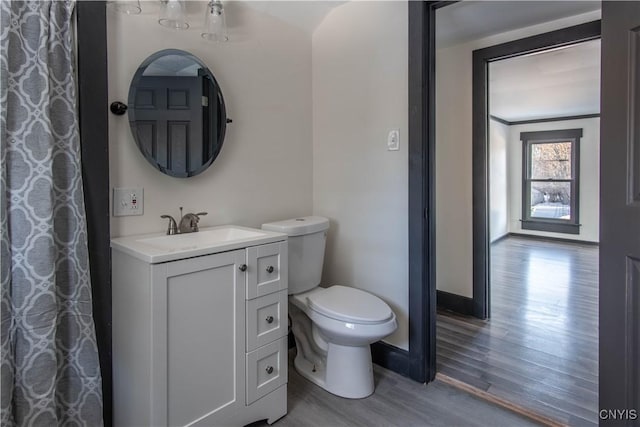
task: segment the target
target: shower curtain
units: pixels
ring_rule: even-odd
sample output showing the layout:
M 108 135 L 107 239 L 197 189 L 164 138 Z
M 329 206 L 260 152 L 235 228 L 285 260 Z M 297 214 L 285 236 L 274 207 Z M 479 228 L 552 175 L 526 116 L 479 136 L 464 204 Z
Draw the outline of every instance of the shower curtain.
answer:
M 102 425 L 102 403 L 101 380 L 92 310 L 86 224 L 81 176 L 74 65 L 74 42 L 73 1 L 31 0 L 24 1 L 2 0 L 0 4 L 1 20 L 0 128 L 1 322 L 0 425 L 30 425 L 43 426 L 66 425 L 91 426 Z

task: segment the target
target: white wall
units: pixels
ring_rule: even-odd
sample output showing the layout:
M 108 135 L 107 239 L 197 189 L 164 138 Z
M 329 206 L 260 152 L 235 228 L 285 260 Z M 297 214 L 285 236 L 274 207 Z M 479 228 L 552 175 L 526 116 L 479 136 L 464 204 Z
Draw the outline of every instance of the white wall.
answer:
M 473 270 L 472 255 L 472 56 L 473 50 L 598 19 L 601 13 L 597 11 L 500 34 L 460 45 L 438 50 L 436 54 L 436 249 L 436 261 L 437 289 L 472 298 L 472 274 Z
M 202 226 L 232 223 L 257 227 L 264 222 L 314 213 L 331 219 L 323 283 L 343 283 L 373 292 L 388 302 L 398 316 L 399 330 L 385 341 L 408 350 L 407 133 L 407 2 L 354 2 L 336 8 L 314 33 L 313 39 L 303 31 L 239 2 L 227 2 L 231 41 L 225 44 L 210 44 L 201 39 L 199 28 L 205 2 L 190 2 L 189 9 L 194 28 L 178 33 L 159 27 L 154 11 L 148 12 L 151 2 L 145 2 L 145 14 L 130 16 L 108 12 L 109 100 L 127 101 L 130 81 L 142 60 L 160 49 L 175 48 L 190 51 L 208 65 L 220 84 L 226 101 L 228 116 L 232 118 L 221 154 L 207 171 L 188 180 L 164 176 L 147 163 L 134 144 L 127 118 L 110 115 L 110 186 L 144 186 L 145 215 L 137 217 L 111 217 L 112 237 L 161 231 L 167 226 L 158 216 L 164 213 L 178 215 L 178 205 L 189 211 L 209 211 L 209 215 L 202 218 Z M 401 129 L 401 149 L 397 152 L 386 152 L 386 133 L 393 128 Z
M 600 118 L 585 119 L 509 126 L 509 153 L 510 211 L 509 232 L 516 233 L 552 237 L 567 238 L 592 242 L 599 242 L 599 160 Z M 577 235 L 526 230 L 521 228 L 522 210 L 522 159 L 523 151 L 519 133 L 525 132 L 566 129 L 576 129 L 583 128 L 583 136 L 580 141 L 580 152 L 579 211 L 580 233 Z
M 257 227 L 263 222 L 310 214 L 312 210 L 311 38 L 303 31 L 238 2 L 227 3 L 231 41 L 219 45 L 204 41 L 200 35 L 206 1 L 188 3 L 192 28 L 186 31 L 176 32 L 162 27 L 157 23 L 156 2 L 144 2 L 144 14 L 129 16 L 108 10 L 108 62 L 110 100 L 127 101 L 129 85 L 138 65 L 151 54 L 161 49 L 176 48 L 191 52 L 207 64 L 221 86 L 226 101 L 227 115 L 234 120 L 228 127 L 223 149 L 211 167 L 197 177 L 182 179 L 165 176 L 148 164 L 135 146 L 126 116 L 109 115 L 110 148 L 110 181 L 112 187 L 144 186 L 144 216 L 111 218 L 112 236 L 118 236 L 163 231 L 167 222 L 159 218 L 159 214 L 179 215 L 178 206 L 184 206 L 185 211 L 208 211 L 209 215 L 202 218 L 201 226 L 219 225 L 231 223 Z
M 399 329 L 384 341 L 408 350 L 408 214 L 407 99 L 408 93 L 407 2 L 396 2 L 351 2 L 334 9 L 314 32 L 313 39 L 313 153 L 314 214 L 328 217 L 331 221 L 323 278 L 325 284 L 345 284 L 372 292 L 389 303 L 398 317 Z M 394 128 L 400 128 L 400 151 L 386 151 L 387 132 Z
M 168 48 L 185 49 L 202 59 L 215 75 L 222 88 L 233 123 L 227 129 L 225 144 L 213 166 L 199 176 L 183 180 L 164 176 L 147 163 L 134 144 L 126 117 L 110 116 L 110 186 L 141 186 L 145 188 L 145 216 L 111 218 L 112 236 L 161 231 L 167 226 L 158 216 L 163 213 L 178 215 L 178 205 L 189 211 L 207 210 L 210 215 L 202 219 L 203 226 L 233 223 L 257 227 L 264 222 L 313 213 L 329 217 L 331 222 L 323 282 L 330 285 L 340 283 L 368 290 L 388 302 L 398 317 L 399 329 L 385 341 L 408 350 L 407 119 L 407 2 L 350 2 L 333 10 L 310 37 L 305 32 L 239 2 L 227 2 L 231 40 L 228 44 L 211 44 L 201 39 L 199 28 L 206 2 L 190 2 L 189 7 L 194 28 L 184 32 L 172 32 L 159 26 L 154 12 L 131 16 L 108 12 L 109 99 L 126 101 L 130 82 L 140 62 L 156 51 Z M 438 289 L 471 297 L 471 50 L 599 18 L 592 14 L 499 35 L 438 52 L 437 123 L 437 250 Z M 387 131 L 399 127 L 401 135 L 400 152 L 386 152 Z
M 490 188 L 489 192 L 490 196 L 489 206 L 490 212 L 489 224 L 490 230 L 490 241 L 492 242 L 502 237 L 508 233 L 509 221 L 509 207 L 508 198 L 509 194 L 508 183 L 508 154 L 507 150 L 509 138 L 509 126 L 493 120 L 489 121 L 489 169 L 490 175 L 489 180 Z

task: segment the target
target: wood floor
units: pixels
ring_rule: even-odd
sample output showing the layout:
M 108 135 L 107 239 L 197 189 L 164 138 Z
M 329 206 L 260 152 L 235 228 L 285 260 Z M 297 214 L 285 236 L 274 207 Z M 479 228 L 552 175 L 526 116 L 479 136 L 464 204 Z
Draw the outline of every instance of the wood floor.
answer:
M 288 381 L 288 414 L 275 423 L 275 427 L 354 427 L 397 426 L 401 427 L 422 426 L 530 426 L 537 425 L 528 419 L 437 380 L 427 385 L 418 383 L 374 364 L 374 370 L 376 389 L 373 395 L 364 399 L 355 400 L 339 398 L 314 385 L 299 375 L 290 363 Z M 260 422 L 250 425 L 254 427 L 267 427 L 266 422 Z M 295 350 L 290 350 L 290 361 Z
M 598 246 L 538 240 L 516 237 L 509 237 L 492 245 L 491 275 L 491 320 L 483 321 L 442 311 L 437 314 L 437 360 L 439 372 L 472 385 L 487 392 L 533 410 L 545 416 L 570 425 L 596 425 L 598 420 Z

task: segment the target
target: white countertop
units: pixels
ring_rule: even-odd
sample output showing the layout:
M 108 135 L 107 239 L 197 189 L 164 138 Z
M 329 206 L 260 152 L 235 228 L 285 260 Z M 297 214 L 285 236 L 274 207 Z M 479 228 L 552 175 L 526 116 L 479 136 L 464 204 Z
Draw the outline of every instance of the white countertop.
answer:
M 280 241 L 288 239 L 286 234 L 233 225 L 201 228 L 199 232 L 171 235 L 164 233 L 155 233 L 114 238 L 110 240 L 112 249 L 123 252 L 143 261 L 153 264 L 223 252 Z

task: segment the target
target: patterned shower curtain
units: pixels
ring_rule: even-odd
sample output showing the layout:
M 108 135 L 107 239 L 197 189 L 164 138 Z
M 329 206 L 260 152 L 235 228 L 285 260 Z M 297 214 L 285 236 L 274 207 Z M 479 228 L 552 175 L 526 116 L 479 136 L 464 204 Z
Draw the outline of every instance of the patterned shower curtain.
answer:
M 102 403 L 101 380 L 92 310 L 86 224 L 81 176 L 73 48 L 73 1 L 31 0 L 23 1 L 1 0 L 0 46 L 1 50 L 0 127 L 1 323 L 1 426 L 102 425 Z

